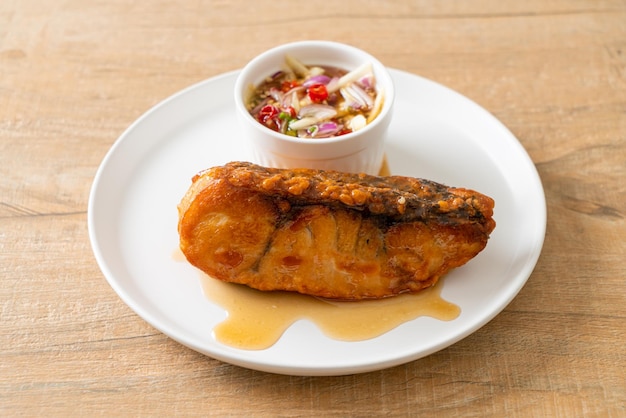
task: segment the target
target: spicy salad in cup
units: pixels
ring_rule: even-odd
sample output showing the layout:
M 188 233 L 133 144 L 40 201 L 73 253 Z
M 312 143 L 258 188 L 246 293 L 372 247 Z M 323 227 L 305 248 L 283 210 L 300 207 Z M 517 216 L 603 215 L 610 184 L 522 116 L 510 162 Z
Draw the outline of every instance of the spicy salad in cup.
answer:
M 257 164 L 282 168 L 310 168 L 378 174 L 384 157 L 384 143 L 391 118 L 394 95 L 393 81 L 387 69 L 373 56 L 355 47 L 330 41 L 303 41 L 283 45 L 266 51 L 249 62 L 240 73 L 235 84 L 235 103 L 243 132 Z

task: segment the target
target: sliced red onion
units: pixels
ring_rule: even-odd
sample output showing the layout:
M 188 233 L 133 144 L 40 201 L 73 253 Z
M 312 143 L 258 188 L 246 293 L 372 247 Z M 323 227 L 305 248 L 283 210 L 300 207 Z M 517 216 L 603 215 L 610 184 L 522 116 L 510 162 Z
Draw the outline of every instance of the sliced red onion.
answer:
M 299 92 L 293 91 L 291 94 L 292 99 L 291 100 L 291 107 L 293 107 L 297 115 L 301 107 L 299 98 L 298 93 Z
M 359 85 L 366 89 L 373 89 L 375 86 L 375 82 L 374 75 L 371 73 L 368 74 L 360 78 L 357 82 Z
M 285 93 L 284 93 L 282 98 L 280 102 L 283 108 L 287 108 L 291 106 L 295 108 L 296 106 L 296 102 L 299 102 L 297 92 L 300 90 L 304 90 L 304 88 L 300 86 L 297 87 L 293 88 Z
M 311 77 L 305 81 L 301 84 L 305 87 L 308 87 L 314 84 L 321 84 L 326 85 L 330 82 L 331 78 L 325 75 L 321 74 L 320 75 L 316 75 Z
M 285 94 L 282 99 L 280 103 L 280 107 L 283 109 L 286 109 L 292 106 L 292 103 L 293 99 L 292 95 L 286 94 Z
M 300 129 L 297 131 L 298 137 L 307 138 L 325 138 L 332 137 L 343 129 L 343 125 L 332 122 L 324 122 L 320 124 L 315 124 L 308 127 L 304 129 Z
M 279 102 L 281 101 L 283 97 L 283 93 L 279 90 L 275 88 L 271 88 L 268 93 L 275 101 Z
M 299 92 L 305 90 L 305 87 L 301 85 L 294 87 L 286 92 L 285 95 L 290 95 L 294 92 Z
M 316 132 L 316 137 L 326 137 L 331 136 L 335 134 L 341 129 L 340 125 L 334 122 L 325 122 L 318 125 L 319 129 L 317 133 Z
M 346 86 L 340 89 L 340 92 L 349 106 L 355 109 L 370 108 L 374 105 L 374 100 L 364 89 L 353 83 Z
M 299 111 L 299 118 L 314 117 L 318 122 L 332 118 L 337 115 L 337 110 L 333 107 L 329 105 L 319 104 L 312 104 L 301 107 Z

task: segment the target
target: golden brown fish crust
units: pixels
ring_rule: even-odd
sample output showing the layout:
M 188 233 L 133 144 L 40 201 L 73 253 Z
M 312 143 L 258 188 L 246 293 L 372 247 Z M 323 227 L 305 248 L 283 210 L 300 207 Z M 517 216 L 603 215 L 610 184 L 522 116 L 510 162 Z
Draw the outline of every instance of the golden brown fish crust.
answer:
M 234 162 L 198 173 L 178 207 L 180 247 L 189 262 L 212 277 L 266 291 L 277 290 L 293 291 L 320 297 L 350 300 L 380 298 L 407 292 L 414 292 L 430 286 L 451 269 L 463 265 L 483 250 L 495 225 L 492 199 L 472 190 L 448 187 L 431 181 L 398 176 L 383 177 L 306 169 L 274 169 L 243 162 Z

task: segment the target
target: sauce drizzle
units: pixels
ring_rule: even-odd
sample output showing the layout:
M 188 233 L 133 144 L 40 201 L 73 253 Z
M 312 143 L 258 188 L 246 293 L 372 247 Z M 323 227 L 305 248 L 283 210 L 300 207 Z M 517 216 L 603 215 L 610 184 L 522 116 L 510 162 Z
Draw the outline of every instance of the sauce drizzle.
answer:
M 225 309 L 228 313 L 228 318 L 214 327 L 214 337 L 223 344 L 237 348 L 251 350 L 259 350 L 271 347 L 291 325 L 300 320 L 310 320 L 328 337 L 343 341 L 361 341 L 379 336 L 406 322 L 421 316 L 428 316 L 445 321 L 454 320 L 460 313 L 460 307 L 441 298 L 440 293 L 443 283 L 442 279 L 434 286 L 414 294 L 405 294 L 379 300 L 371 300 L 352 302 L 339 302 L 288 292 L 263 292 L 241 285 L 223 282 L 202 274 L 202 287 L 207 298 Z

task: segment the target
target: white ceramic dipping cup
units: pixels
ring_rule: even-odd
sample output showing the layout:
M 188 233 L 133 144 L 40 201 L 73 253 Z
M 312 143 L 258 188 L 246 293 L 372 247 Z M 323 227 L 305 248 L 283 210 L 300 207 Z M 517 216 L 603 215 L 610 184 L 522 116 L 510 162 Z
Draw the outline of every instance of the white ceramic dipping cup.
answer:
M 386 137 L 391 118 L 394 99 L 394 86 L 391 76 L 385 66 L 373 56 L 362 50 L 352 46 L 329 41 L 302 41 L 282 45 L 269 50 L 251 60 L 242 70 L 236 79 L 234 96 L 238 117 L 241 123 L 239 127 L 249 146 L 254 163 L 264 166 L 279 168 L 309 168 L 357 173 L 361 172 L 374 175 L 378 175 L 383 162 Z M 372 64 L 378 92 L 384 94 L 384 103 L 382 109 L 376 118 L 360 130 L 336 137 L 320 139 L 298 138 L 279 133 L 264 126 L 252 117 L 246 108 L 246 101 L 253 89 L 267 77 L 284 68 L 286 55 L 292 56 L 307 66 L 318 65 L 332 66 L 350 71 L 359 67 L 368 62 Z

